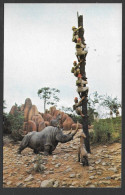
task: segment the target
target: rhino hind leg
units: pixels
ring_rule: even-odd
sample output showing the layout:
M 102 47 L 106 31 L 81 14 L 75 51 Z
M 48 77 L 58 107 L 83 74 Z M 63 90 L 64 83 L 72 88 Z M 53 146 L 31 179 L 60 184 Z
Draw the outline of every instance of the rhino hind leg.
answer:
M 17 152 L 19 153 L 17 154 L 21 154 L 21 151 L 25 149 L 28 145 L 30 136 L 28 135 L 26 135 L 23 139 L 19 147 Z

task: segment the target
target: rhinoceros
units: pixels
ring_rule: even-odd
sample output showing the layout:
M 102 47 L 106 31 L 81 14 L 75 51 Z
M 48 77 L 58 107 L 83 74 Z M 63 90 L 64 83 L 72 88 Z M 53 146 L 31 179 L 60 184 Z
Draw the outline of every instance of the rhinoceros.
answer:
M 18 149 L 18 153 L 21 154 L 21 151 L 28 147 L 34 150 L 34 153 L 39 153 L 40 151 L 44 152 L 44 155 L 48 155 L 52 154 L 52 151 L 54 151 L 59 142 L 64 143 L 65 143 L 73 139 L 74 135 L 77 133 L 78 129 L 78 122 L 76 128 L 76 129 L 72 134 L 71 132 L 67 134 L 63 134 L 63 132 L 61 128 L 59 127 L 48 126 L 43 129 L 42 131 L 38 132 L 31 132 L 24 136 L 24 137 Z

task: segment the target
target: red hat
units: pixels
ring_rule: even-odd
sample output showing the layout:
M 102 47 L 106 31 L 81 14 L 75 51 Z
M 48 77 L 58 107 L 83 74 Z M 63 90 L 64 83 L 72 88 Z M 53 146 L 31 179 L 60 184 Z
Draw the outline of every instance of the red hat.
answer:
M 83 76 L 80 74 L 78 74 L 78 77 L 81 78 Z
M 75 96 L 74 100 L 78 100 L 77 96 L 76 98 Z
M 81 40 L 81 38 L 76 39 L 79 40 Z
M 76 61 L 73 62 L 76 63 Z

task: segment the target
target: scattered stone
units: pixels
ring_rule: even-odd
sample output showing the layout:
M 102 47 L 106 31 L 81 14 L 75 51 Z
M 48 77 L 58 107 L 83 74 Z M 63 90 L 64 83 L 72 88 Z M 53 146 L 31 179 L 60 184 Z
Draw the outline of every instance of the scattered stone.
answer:
M 34 180 L 34 178 L 31 174 L 23 181 L 26 182 Z
M 102 165 L 105 166 L 108 164 L 105 162 L 103 162 Z
M 75 177 L 80 178 L 81 176 L 81 174 L 79 173 L 75 175 L 77 176 Z
M 94 167 L 90 166 L 89 169 L 91 171 L 95 169 Z
M 73 181 L 71 185 L 73 186 L 76 185 L 78 186 L 79 182 L 77 181 Z
M 53 155 L 53 159 L 52 160 L 58 159 L 58 156 L 57 155 Z
M 93 188 L 97 186 L 93 185 L 89 185 L 89 187 L 92 187 Z
M 109 180 L 112 178 L 109 176 L 104 179 Z
M 101 171 L 97 171 L 97 174 L 100 175 L 103 173 Z
M 91 179 L 91 180 L 95 178 L 94 176 L 90 176 L 89 179 Z
M 95 164 L 99 164 L 102 160 L 100 158 L 99 160 L 95 162 Z
M 42 181 L 40 187 L 53 187 L 54 183 L 54 179 L 48 179 L 50 180 L 46 180 Z
M 64 174 L 69 172 L 72 171 L 72 168 L 69 168 L 67 169 L 63 172 Z
M 61 166 L 61 163 L 59 163 L 55 165 L 55 168 L 57 168 Z
M 8 181 L 7 184 L 8 185 L 12 184 L 12 181 Z
M 114 171 L 116 174 L 118 171 L 116 167 L 114 167 L 114 168 L 112 167 L 107 170 L 112 171 Z
M 111 184 L 111 181 L 102 181 L 104 185 L 105 184 Z
M 19 182 L 15 185 L 18 187 L 22 187 L 23 185 L 23 183 L 21 182 Z
M 90 182 L 92 181 L 87 181 L 86 184 L 86 186 L 92 183 Z
M 58 187 L 59 186 L 59 182 L 57 181 L 55 181 L 53 187 Z
M 75 178 L 76 176 L 76 174 L 72 173 L 74 174 L 70 174 L 70 178 Z
M 114 175 L 113 176 L 112 174 L 111 179 L 119 178 L 120 177 L 121 179 L 121 174 L 116 174 Z

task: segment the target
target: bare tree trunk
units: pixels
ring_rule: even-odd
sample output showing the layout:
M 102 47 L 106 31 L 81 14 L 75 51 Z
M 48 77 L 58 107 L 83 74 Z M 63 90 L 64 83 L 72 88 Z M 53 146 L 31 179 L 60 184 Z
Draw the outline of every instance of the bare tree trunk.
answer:
M 86 137 L 85 142 L 85 146 L 88 153 L 91 153 L 90 148 L 89 133 L 88 128 L 88 124 L 87 109 L 87 96 L 86 92 L 82 92 L 82 96 L 81 99 L 84 95 L 85 97 L 84 101 L 82 101 L 82 112 L 84 116 L 85 114 L 85 117 L 83 117 L 83 132 L 85 133 Z M 84 45 L 84 39 L 83 34 L 84 36 L 83 23 L 83 16 L 81 15 L 79 16 L 78 17 L 78 27 L 82 26 L 81 30 L 80 28 L 79 31 L 79 39 L 80 37 L 82 42 Z M 83 77 L 86 77 L 85 67 L 86 61 L 85 56 L 83 55 L 79 57 L 81 58 L 79 59 L 82 59 L 83 60 L 80 65 L 80 72 Z

